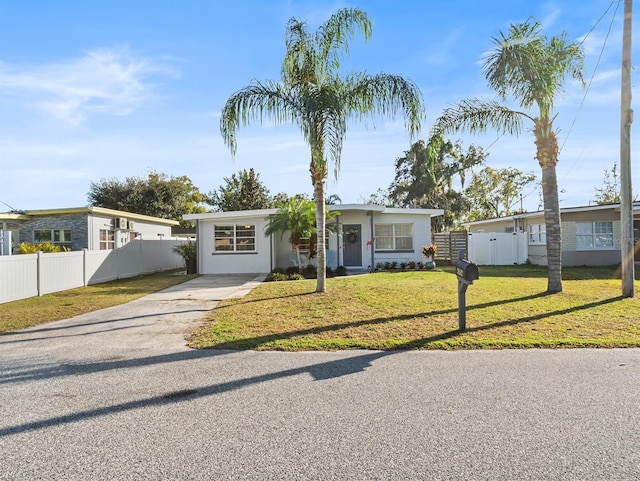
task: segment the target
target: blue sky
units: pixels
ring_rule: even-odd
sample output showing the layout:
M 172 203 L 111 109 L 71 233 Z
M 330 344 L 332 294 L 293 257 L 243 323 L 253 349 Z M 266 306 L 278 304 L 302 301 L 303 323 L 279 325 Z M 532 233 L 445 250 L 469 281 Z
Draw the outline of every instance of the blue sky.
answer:
M 547 36 L 566 32 L 569 39 L 585 40 L 587 82 L 593 79 L 587 95 L 572 81 L 555 105 L 562 149 L 557 170 L 562 206 L 587 205 L 594 197 L 594 188 L 619 158 L 620 68 L 623 5 L 615 0 L 562 0 L 543 2 L 512 0 L 438 2 L 412 1 L 364 1 L 357 3 L 310 1 L 275 1 L 57 0 L 0 0 L 0 201 L 20 210 L 86 205 L 90 181 L 146 175 L 151 170 L 177 176 L 187 175 L 204 193 L 218 188 L 232 173 L 253 167 L 271 193 L 313 193 L 308 171 L 309 153 L 296 127 L 257 125 L 240 130 L 235 161 L 223 143 L 219 131 L 219 114 L 228 96 L 254 79 L 278 79 L 284 48 L 284 28 L 291 16 L 306 20 L 314 29 L 340 7 L 358 7 L 367 12 L 374 23 L 372 40 L 365 44 L 359 37 L 353 42 L 350 56 L 343 64 L 344 71 L 382 72 L 405 75 L 417 84 L 425 97 L 426 117 L 420 138 L 426 138 L 431 124 L 446 106 L 462 99 L 479 96 L 494 98 L 481 73 L 481 59 L 491 45 L 491 37 L 530 16 L 542 22 Z M 394 161 L 411 145 L 400 121 L 380 119 L 373 125 L 350 124 L 345 143 L 339 180 L 328 180 L 327 193 L 338 195 L 344 203 L 359 202 L 394 179 Z M 488 149 L 487 165 L 496 168 L 511 166 L 539 175 L 532 135 L 529 130 L 519 137 L 499 137 L 494 133 L 453 137 Z M 637 163 L 637 126 L 632 126 L 632 168 L 635 191 L 640 185 L 640 167 Z M 525 193 L 524 207 L 536 211 L 540 196 L 535 188 Z M 634 60 L 639 53 L 638 34 L 634 35 Z M 637 80 L 633 78 L 634 98 L 638 98 Z

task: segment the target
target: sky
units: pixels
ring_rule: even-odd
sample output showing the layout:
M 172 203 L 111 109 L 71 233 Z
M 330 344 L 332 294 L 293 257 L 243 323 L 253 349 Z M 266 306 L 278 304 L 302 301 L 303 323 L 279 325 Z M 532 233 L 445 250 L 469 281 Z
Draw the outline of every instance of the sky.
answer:
M 225 147 L 219 130 L 220 113 L 228 97 L 254 80 L 278 80 L 284 52 L 285 25 L 292 16 L 307 21 L 312 31 L 341 7 L 357 7 L 368 13 L 374 25 L 369 42 L 356 35 L 341 70 L 345 73 L 361 71 L 404 75 L 421 89 L 426 110 L 421 133 L 412 140 L 427 139 L 432 122 L 450 105 L 468 98 L 498 99 L 482 75 L 482 60 L 492 46 L 492 37 L 531 17 L 541 22 L 548 37 L 565 32 L 568 40 L 583 42 L 587 91 L 570 79 L 555 105 L 561 150 L 557 170 L 561 207 L 589 205 L 602 182 L 604 170 L 611 170 L 620 157 L 620 75 L 624 2 L 617 0 L 510 0 L 441 2 L 431 0 L 342 2 L 338 1 L 94 0 L 0 0 L 0 211 L 86 206 L 90 183 L 112 178 L 143 177 L 153 171 L 173 176 L 188 176 L 203 193 L 219 189 L 233 173 L 253 167 L 270 193 L 312 194 L 308 148 L 296 126 L 257 123 L 239 130 L 236 157 Z M 349 123 L 338 180 L 329 177 L 326 190 L 346 203 L 362 202 L 379 189 L 386 189 L 394 178 L 394 161 L 412 145 L 401 119 L 380 118 L 368 123 Z M 495 133 L 453 135 L 450 139 L 482 147 L 489 153 L 485 164 L 493 168 L 513 167 L 540 175 L 530 128 L 517 137 L 499 136 Z M 638 162 L 638 127 L 632 125 L 632 176 L 635 193 L 640 187 L 640 166 Z M 539 188 L 533 186 L 523 193 L 523 207 L 530 211 L 540 208 Z M 640 47 L 637 33 L 634 37 L 632 64 L 637 64 Z M 638 99 L 638 82 L 632 70 L 633 99 Z

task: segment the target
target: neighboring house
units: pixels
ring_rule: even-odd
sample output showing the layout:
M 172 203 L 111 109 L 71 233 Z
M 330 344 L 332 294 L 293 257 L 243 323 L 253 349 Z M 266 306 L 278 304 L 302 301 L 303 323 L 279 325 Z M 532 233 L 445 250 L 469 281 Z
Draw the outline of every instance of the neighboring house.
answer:
M 543 211 L 532 212 L 462 224 L 469 230 L 469 256 L 471 261 L 486 264 L 503 264 L 520 263 L 527 260 L 532 264 L 547 265 L 546 242 L 546 230 Z M 562 265 L 567 266 L 599 266 L 620 264 L 621 260 L 620 239 L 620 204 L 561 208 L 562 242 Z M 508 240 L 511 236 L 517 243 L 518 236 L 522 236 L 524 248 L 518 252 L 518 246 L 515 247 L 514 261 L 480 262 L 473 256 L 483 259 L 511 259 L 507 251 L 511 248 Z M 633 229 L 637 252 L 640 245 L 640 203 L 636 202 L 633 207 L 634 214 Z M 485 256 L 485 252 L 492 252 L 490 257 Z
M 346 204 L 326 206 L 330 210 L 340 211 L 339 215 L 330 221 L 338 224 L 339 235 L 328 233 L 327 252 L 328 266 L 335 269 L 339 265 L 353 269 L 373 268 L 378 262 L 394 261 L 405 262 L 422 260 L 422 246 L 431 243 L 431 216 L 443 215 L 442 209 L 411 209 L 389 208 L 373 205 Z M 198 272 L 202 274 L 241 273 L 267 273 L 277 267 L 286 268 L 292 265 L 292 247 L 287 233 L 268 236 L 264 234 L 270 216 L 276 213 L 277 209 L 255 210 L 184 215 L 184 220 L 196 221 L 198 256 Z M 308 243 L 303 243 L 300 248 L 301 252 L 308 253 Z
M 59 209 L 33 210 L 21 212 L 0 213 L 0 236 L 8 247 L 10 238 L 14 251 L 20 242 L 40 243 L 47 242 L 63 246 L 71 250 L 109 250 L 123 246 L 134 238 L 153 239 L 170 238 L 172 226 L 178 225 L 177 221 L 98 207 L 80 207 Z M 5 246 L 3 254 L 7 254 Z

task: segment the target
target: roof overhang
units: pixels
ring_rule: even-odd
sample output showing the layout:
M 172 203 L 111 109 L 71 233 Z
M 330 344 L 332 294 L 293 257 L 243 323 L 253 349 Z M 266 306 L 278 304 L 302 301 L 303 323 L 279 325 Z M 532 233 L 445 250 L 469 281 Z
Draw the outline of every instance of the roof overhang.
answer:
M 8 213 L 0 213 L 0 220 L 29 220 L 33 217 L 40 216 L 74 214 L 92 214 L 103 215 L 113 217 L 124 217 L 135 220 L 167 225 L 171 226 L 176 225 L 180 225 L 178 221 L 140 214 L 99 207 L 88 206 L 86 207 L 78 207 L 51 209 L 27 210 L 20 214 Z

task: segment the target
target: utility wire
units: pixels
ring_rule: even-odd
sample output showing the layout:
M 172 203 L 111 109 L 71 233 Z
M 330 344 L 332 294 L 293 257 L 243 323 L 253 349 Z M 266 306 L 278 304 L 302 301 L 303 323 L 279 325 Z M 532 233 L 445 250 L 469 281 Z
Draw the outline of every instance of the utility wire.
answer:
M 621 0 L 619 0 L 612 18 L 595 66 L 586 88 L 578 109 L 560 149 L 562 151 L 571 133 L 583 106 L 597 71 L 613 26 L 614 21 L 617 15 Z M 590 31 L 589 31 L 580 44 L 581 46 L 583 44 L 589 34 L 592 33 L 595 28 L 600 22 L 606 14 L 609 11 L 615 0 L 612 1 L 612 2 Z M 577 159 L 576 159 L 565 176 L 569 174 L 576 165 Z

